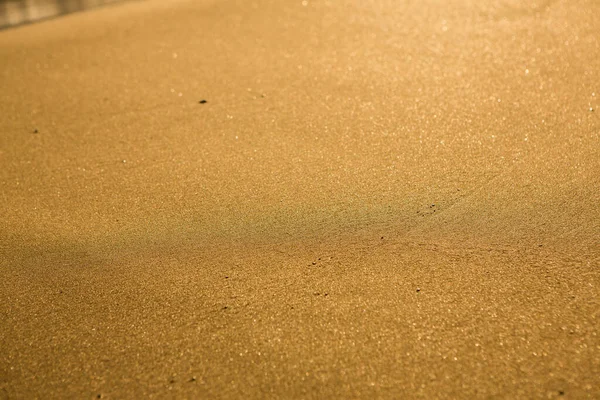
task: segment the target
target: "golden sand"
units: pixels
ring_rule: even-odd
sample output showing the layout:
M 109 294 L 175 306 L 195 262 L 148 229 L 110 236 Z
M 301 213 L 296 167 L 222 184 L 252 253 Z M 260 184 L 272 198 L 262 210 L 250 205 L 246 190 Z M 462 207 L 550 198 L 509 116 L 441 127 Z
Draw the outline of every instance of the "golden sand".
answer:
M 235 1 L 150 0 L 90 11 L 0 32 L 0 398 L 561 398 L 600 398 L 600 390 L 600 37 L 600 3 L 593 0 L 532 1 L 502 0 Z

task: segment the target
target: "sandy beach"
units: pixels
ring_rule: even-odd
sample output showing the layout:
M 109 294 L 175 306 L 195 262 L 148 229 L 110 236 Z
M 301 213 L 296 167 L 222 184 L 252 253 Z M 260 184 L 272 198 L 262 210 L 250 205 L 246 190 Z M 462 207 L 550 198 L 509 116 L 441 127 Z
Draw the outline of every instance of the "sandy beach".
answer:
M 270 398 L 274 399 L 477 398 L 600 398 L 600 2 L 593 0 L 422 0 L 319 0 L 295 1 L 255 0 L 150 0 L 121 3 L 0 31 L 0 399 L 69 398 Z

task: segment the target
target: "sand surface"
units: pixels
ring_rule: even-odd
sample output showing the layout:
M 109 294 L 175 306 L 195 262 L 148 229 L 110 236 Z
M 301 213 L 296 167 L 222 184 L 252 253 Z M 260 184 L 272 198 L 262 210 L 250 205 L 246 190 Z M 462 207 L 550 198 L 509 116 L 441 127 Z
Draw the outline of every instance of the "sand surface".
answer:
M 0 32 L 0 399 L 88 398 L 600 398 L 600 2 L 593 0 L 449 0 L 167 1 L 151 0 L 104 8 Z

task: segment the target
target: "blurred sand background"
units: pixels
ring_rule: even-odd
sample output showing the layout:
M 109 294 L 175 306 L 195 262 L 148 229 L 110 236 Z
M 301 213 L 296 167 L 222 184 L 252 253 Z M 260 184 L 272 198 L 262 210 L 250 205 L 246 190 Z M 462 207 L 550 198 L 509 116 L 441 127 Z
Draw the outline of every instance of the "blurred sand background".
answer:
M 124 0 L 0 0 L 0 29 L 51 18 L 104 5 L 120 2 Z
M 263 0 L 152 0 L 124 3 L 0 31 L 0 398 L 600 398 L 600 213 L 600 3 L 595 0 L 520 1 L 516 0 L 328 0 L 288 1 Z

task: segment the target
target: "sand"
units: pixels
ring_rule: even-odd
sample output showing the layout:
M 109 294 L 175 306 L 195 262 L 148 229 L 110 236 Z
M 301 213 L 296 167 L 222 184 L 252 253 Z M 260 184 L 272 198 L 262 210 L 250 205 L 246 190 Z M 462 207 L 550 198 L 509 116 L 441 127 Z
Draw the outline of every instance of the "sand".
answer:
M 306 1 L 148 0 L 92 10 L 0 32 L 0 398 L 600 398 L 600 28 L 600 3 L 592 0 Z

